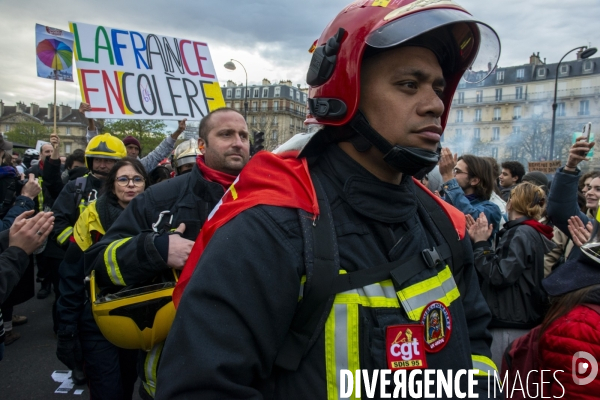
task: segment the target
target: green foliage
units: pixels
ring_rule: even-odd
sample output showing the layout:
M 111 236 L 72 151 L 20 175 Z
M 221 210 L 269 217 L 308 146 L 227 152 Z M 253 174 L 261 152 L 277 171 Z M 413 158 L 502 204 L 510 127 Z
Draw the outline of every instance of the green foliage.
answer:
M 140 141 L 142 148 L 141 158 L 156 148 L 165 138 L 165 129 L 167 126 L 162 120 L 144 120 L 122 119 L 120 120 L 111 120 L 106 122 L 104 126 L 103 132 L 108 132 L 122 139 L 123 139 L 127 136 L 132 136 L 136 138 Z
M 20 122 L 14 125 L 13 125 L 10 131 L 5 133 L 7 140 L 26 145 L 31 147 L 35 147 L 38 140 L 48 141 L 52 129 L 36 122 Z

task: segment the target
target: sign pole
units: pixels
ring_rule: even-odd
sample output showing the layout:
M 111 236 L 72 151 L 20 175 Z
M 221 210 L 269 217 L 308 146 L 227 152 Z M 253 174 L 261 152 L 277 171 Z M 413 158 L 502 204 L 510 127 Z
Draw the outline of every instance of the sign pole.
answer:
M 56 129 L 57 122 L 56 121 L 57 116 L 56 101 L 56 84 L 57 74 L 57 70 L 55 70 L 54 89 L 54 102 L 53 106 L 54 110 L 54 119 L 53 117 L 54 123 L 54 128 L 53 133 L 56 134 L 57 134 Z

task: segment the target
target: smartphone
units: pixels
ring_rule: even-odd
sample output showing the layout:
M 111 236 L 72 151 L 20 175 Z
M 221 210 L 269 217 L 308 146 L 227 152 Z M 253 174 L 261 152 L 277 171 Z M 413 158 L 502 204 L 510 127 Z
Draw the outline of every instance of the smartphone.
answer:
M 584 137 L 587 142 L 591 141 L 590 140 L 591 130 L 591 122 L 589 122 L 583 126 L 582 137 Z

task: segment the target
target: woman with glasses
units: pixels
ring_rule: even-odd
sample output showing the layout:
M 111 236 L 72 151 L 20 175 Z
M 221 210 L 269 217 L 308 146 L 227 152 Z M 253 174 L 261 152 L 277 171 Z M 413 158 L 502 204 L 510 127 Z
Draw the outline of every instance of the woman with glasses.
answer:
M 474 264 L 480 279 L 482 293 L 492 313 L 492 321 L 489 327 L 493 336 L 492 349 L 492 357 L 495 364 L 500 365 L 504 349 L 513 340 L 526 333 L 542 321 L 547 303 L 547 297 L 540 283 L 544 277 L 544 255 L 556 246 L 552 241 L 552 227 L 537 222 L 545 209 L 546 199 L 544 189 L 525 181 L 512 190 L 506 206 L 509 220 L 497 236 L 497 242 L 495 252 L 487 242 L 493 230 L 483 212 L 477 220 L 472 222 L 468 230 L 474 249 Z
M 59 323 L 59 332 L 71 332 L 71 337 L 59 336 L 57 351 L 57 357 L 73 371 L 73 379 L 76 384 L 81 384 L 87 381 L 92 399 L 131 399 L 137 377 L 136 367 L 138 351 L 118 348 L 105 339 L 93 318 L 90 301 L 83 281 L 87 275 L 84 265 L 84 251 L 101 238 L 132 200 L 147 188 L 149 180 L 146 172 L 140 161 L 133 158 L 126 157 L 116 162 L 110 171 L 104 184 L 101 195 L 82 212 L 74 227 L 73 236 L 60 271 L 60 287 L 64 289 L 58 302 Z

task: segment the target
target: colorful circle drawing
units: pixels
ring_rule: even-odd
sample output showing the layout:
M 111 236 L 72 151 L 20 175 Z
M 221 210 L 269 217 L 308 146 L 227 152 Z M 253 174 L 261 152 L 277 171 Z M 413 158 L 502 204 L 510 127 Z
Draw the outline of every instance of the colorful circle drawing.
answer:
M 64 43 L 55 39 L 44 39 L 37 45 L 36 52 L 37 56 L 43 64 L 55 70 L 62 70 L 71 67 L 72 63 L 72 49 Z

